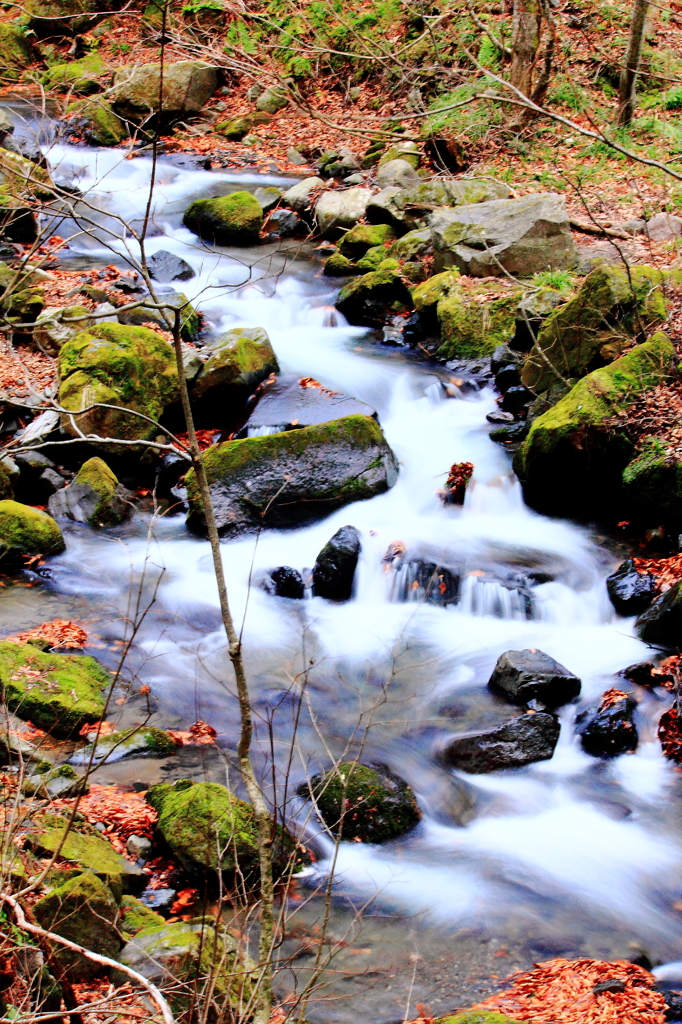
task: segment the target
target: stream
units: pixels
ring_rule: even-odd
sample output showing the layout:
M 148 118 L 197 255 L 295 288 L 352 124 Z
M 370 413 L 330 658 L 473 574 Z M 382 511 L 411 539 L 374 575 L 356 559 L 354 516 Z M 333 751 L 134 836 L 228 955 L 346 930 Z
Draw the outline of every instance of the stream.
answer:
M 397 484 L 387 494 L 345 507 L 314 525 L 223 542 L 223 557 L 235 620 L 243 625 L 247 667 L 258 720 L 257 755 L 290 819 L 305 822 L 305 809 L 294 790 L 312 772 L 346 751 L 385 764 L 409 781 L 424 817 L 413 833 L 383 847 L 343 842 L 336 859 L 331 933 L 349 940 L 309 1010 L 312 1021 L 397 1021 L 420 1001 L 441 1013 L 487 995 L 509 971 L 557 955 L 631 958 L 644 950 L 654 962 L 679 959 L 682 917 L 674 905 L 682 896 L 680 775 L 662 758 L 655 727 L 669 695 L 639 690 L 637 753 L 602 762 L 584 754 L 573 732 L 576 711 L 612 686 L 631 688 L 617 673 L 650 655 L 627 620 L 615 616 L 604 583 L 619 560 L 590 528 L 538 515 L 525 506 L 507 454 L 490 440 L 486 414 L 496 408 L 492 389 L 447 397 L 439 382 L 448 372 L 416 360 L 409 350 L 380 345 L 361 328 L 349 327 L 334 309 L 335 284 L 322 275 L 320 254 L 296 241 L 241 250 L 208 247 L 182 226 L 182 211 L 196 198 L 291 181 L 282 177 L 200 170 L 191 159 L 168 157 L 159 161 L 147 253 L 168 250 L 188 261 L 197 275 L 180 286 L 205 314 L 212 334 L 237 326 L 262 326 L 269 334 L 283 373 L 311 378 L 372 405 L 401 466 Z M 0 617 L 7 633 L 57 616 L 89 623 L 91 653 L 113 666 L 130 618 L 133 584 L 155 602 L 141 625 L 127 667 L 131 682 L 151 687 L 152 723 L 178 729 L 202 718 L 214 726 L 228 755 L 235 751 L 238 717 L 207 542 L 186 532 L 183 515 L 136 515 L 129 523 L 101 532 L 76 524 L 65 525 L 66 552 L 49 562 L 49 575 L 39 586 L 0 589 Z M 503 722 L 511 712 L 485 686 L 500 653 L 538 647 L 582 678 L 581 704 L 560 709 L 561 736 L 553 759 L 523 769 L 472 776 L 440 767 L 436 756 L 452 733 Z M 125 160 L 123 152 L 52 145 L 46 153 L 56 181 L 86 191 L 95 237 L 74 237 L 63 261 L 87 258 L 93 266 L 119 262 L 132 242 L 122 225 L 142 222 L 152 165 L 145 155 Z M 271 596 L 258 579 L 279 564 L 309 569 L 325 542 L 346 523 L 361 531 L 362 546 L 354 599 L 342 605 L 311 597 L 300 603 Z M 465 579 L 461 602 L 454 608 L 398 599 L 396 573 L 381 561 L 390 544 L 399 541 L 413 554 L 457 569 Z M 96 780 L 148 783 L 191 775 L 227 782 L 224 762 L 209 748 L 184 748 L 173 766 L 161 761 L 123 762 L 97 770 Z M 323 904 L 314 891 L 328 877 L 332 847 L 316 836 L 317 859 L 291 897 L 302 930 L 314 928 Z M 437 495 L 452 462 L 471 461 L 476 468 L 462 508 L 443 505 Z M 135 695 L 117 709 L 122 725 L 144 718 L 146 698 Z M 529 603 L 505 580 L 540 573 Z M 279 980 L 282 992 L 305 979 L 305 955 Z M 294 927 L 283 952 L 298 949 Z

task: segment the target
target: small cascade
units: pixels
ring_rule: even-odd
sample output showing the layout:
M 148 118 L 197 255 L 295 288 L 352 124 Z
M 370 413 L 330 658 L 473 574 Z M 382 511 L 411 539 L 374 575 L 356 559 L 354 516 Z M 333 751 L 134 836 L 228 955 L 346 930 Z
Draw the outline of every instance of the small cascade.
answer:
M 466 576 L 462 582 L 460 608 L 464 613 L 475 616 L 491 616 L 519 621 L 534 618 L 534 603 L 532 593 L 524 589 L 513 587 L 500 581 L 474 571 Z

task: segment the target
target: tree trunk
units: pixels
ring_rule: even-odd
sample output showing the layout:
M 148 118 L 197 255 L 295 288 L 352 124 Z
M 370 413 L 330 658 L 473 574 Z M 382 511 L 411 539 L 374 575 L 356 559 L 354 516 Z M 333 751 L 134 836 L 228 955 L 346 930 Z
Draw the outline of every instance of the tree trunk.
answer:
M 632 120 L 636 99 L 635 86 L 640 63 L 644 39 L 646 17 L 649 5 L 648 0 L 634 0 L 628 45 L 623 68 L 621 72 L 619 86 L 619 105 L 617 121 L 618 125 L 626 125 Z
M 510 75 L 511 84 L 527 97 L 531 97 L 534 67 L 540 39 L 541 7 L 539 0 L 514 0 L 511 49 L 512 53 Z

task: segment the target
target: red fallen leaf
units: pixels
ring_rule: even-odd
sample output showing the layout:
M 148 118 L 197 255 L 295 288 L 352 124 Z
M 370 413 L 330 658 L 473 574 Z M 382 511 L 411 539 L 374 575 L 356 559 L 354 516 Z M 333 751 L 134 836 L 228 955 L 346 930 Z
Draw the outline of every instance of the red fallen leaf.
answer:
M 116 731 L 116 727 L 111 721 L 102 721 L 92 724 L 85 723 L 79 731 L 78 735 L 86 739 L 90 733 L 97 732 L 100 737 L 110 735 Z
M 673 707 L 664 713 L 659 720 L 658 735 L 665 757 L 679 765 L 682 765 L 682 724 L 677 706 L 673 704 Z
M 440 493 L 445 504 L 463 504 L 466 490 L 469 481 L 474 471 L 474 464 L 467 462 L 452 464 L 447 480 L 445 491 Z
M 6 637 L 6 640 L 16 643 L 27 643 L 32 640 L 42 640 L 54 648 L 60 648 L 81 649 L 87 642 L 87 633 L 79 626 L 67 620 L 55 619 L 26 631 Z
M 210 745 L 215 743 L 217 738 L 217 733 L 215 729 L 206 723 L 198 720 L 188 731 L 172 730 L 166 730 L 175 740 L 178 745 Z
M 198 890 L 194 888 L 188 888 L 179 891 L 175 900 L 171 906 L 170 909 L 171 914 L 178 914 L 187 907 L 194 903 L 197 895 Z

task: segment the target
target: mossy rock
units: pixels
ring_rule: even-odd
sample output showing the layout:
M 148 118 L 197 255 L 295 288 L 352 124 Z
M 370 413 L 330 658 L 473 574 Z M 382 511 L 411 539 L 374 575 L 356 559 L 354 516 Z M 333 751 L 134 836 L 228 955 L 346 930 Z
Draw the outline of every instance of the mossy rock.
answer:
M 654 437 L 647 440 L 642 450 L 634 460 L 627 465 L 623 472 L 623 492 L 628 514 L 653 524 L 664 523 L 672 529 L 682 528 L 682 462 L 666 455 L 667 444 Z
M 111 684 L 109 673 L 92 657 L 41 652 L 31 645 L 1 641 L 0 646 L 0 684 L 8 707 L 21 718 L 58 737 L 67 737 L 78 731 L 83 725 L 101 720 L 105 707 L 104 694 Z
M 111 891 L 103 881 L 91 872 L 86 872 L 67 881 L 37 901 L 32 909 L 37 920 L 42 927 L 103 956 L 116 958 L 121 946 L 116 927 L 118 907 Z M 81 981 L 89 979 L 101 973 L 102 967 L 72 950 L 54 944 L 53 954 L 69 981 Z
M 664 272 L 649 266 L 633 266 L 628 270 L 615 266 L 600 266 L 590 273 L 574 297 L 548 317 L 537 337 L 537 342 L 522 370 L 522 382 L 531 391 L 540 394 L 556 382 L 556 376 L 548 366 L 540 350 L 563 378 L 577 378 L 614 360 L 636 336 L 644 336 L 664 321 L 666 314 L 665 288 L 666 282 Z
M 123 118 L 138 124 L 147 123 L 151 117 L 158 119 L 159 96 L 161 92 L 161 119 L 164 124 L 199 112 L 214 92 L 218 84 L 218 71 L 215 66 L 196 60 L 183 60 L 172 62 L 165 62 L 162 69 L 159 63 L 129 65 L 116 68 L 111 96 L 115 112 Z
M 480 1010 L 470 1010 L 455 1015 L 438 1018 L 433 1024 L 523 1024 L 523 1022 L 494 1011 Z
M 357 259 L 365 254 L 368 249 L 378 246 L 382 246 L 395 240 L 395 231 L 387 224 L 357 224 L 344 234 L 338 245 L 338 251 L 343 255 L 351 259 Z
M 86 778 L 82 777 L 69 764 L 55 765 L 49 763 L 36 766 L 35 774 L 27 773 L 21 788 L 23 794 L 30 796 L 37 795 L 41 798 L 53 800 L 83 795 L 89 793 L 89 785 Z
M 0 503 L 13 499 L 13 491 L 12 480 L 7 466 L 0 459 Z M 0 504 L 0 509 L 2 508 L 2 504 Z
M 30 20 L 30 26 L 40 36 L 48 36 L 71 35 L 84 32 L 96 24 L 98 17 L 94 12 L 99 10 L 95 0 L 29 0 L 24 9 Z
M 183 222 L 187 228 L 205 240 L 218 245 L 250 245 L 258 242 L 264 216 L 261 206 L 251 193 L 243 191 L 212 199 L 200 199 L 190 204 L 183 217 Z
M 403 280 L 401 267 L 398 261 L 389 257 L 380 263 L 376 270 L 366 274 L 349 282 L 342 288 L 335 305 L 351 324 L 372 327 L 381 327 L 387 316 L 393 313 L 398 314 L 413 307 L 409 291 Z
M 125 490 L 119 483 L 114 473 L 100 457 L 93 457 L 85 462 L 74 479 L 68 486 L 57 491 L 50 497 L 48 506 L 51 514 L 56 517 L 64 516 L 74 521 L 88 523 L 94 527 L 112 526 L 120 522 L 130 514 L 131 506 Z
M 101 90 L 100 79 L 109 73 L 107 67 L 98 54 L 93 53 L 77 61 L 52 66 L 42 75 L 42 84 L 48 90 L 62 92 L 71 92 L 82 95 L 87 95 Z
M 393 243 L 391 247 L 391 256 L 398 259 L 403 260 L 414 261 L 419 257 L 424 256 L 431 247 L 431 238 L 428 229 L 414 230 L 409 232 Z
M 200 314 L 189 301 L 184 293 L 164 294 L 159 301 L 165 308 L 159 309 L 145 303 L 135 308 L 123 311 L 117 315 L 120 323 L 133 326 L 144 326 L 151 322 L 157 324 L 162 331 L 169 331 L 168 317 L 173 324 L 176 309 L 180 314 L 180 337 L 187 342 L 194 343 L 201 333 L 202 319 Z
M 60 553 L 66 548 L 60 528 L 53 518 L 42 511 L 9 499 L 0 500 L 0 562 L 12 565 L 21 563 L 25 556 L 46 556 Z M 6 470 L 3 466 L 2 473 L 7 476 Z
M 48 171 L 44 168 L 19 154 L 0 148 L 0 193 L 5 201 L 4 205 L 13 202 L 19 205 L 25 201 L 27 197 L 42 201 L 49 201 L 55 197 L 53 182 Z
M 358 272 L 353 262 L 338 251 L 333 253 L 325 260 L 324 267 L 324 274 L 328 276 L 341 277 L 350 276 Z
M 383 261 L 393 254 L 393 247 L 388 247 L 383 245 L 379 245 L 368 249 L 362 257 L 357 261 L 354 272 L 369 273 L 377 270 Z M 341 255 L 339 259 L 345 259 Z
M 177 753 L 177 745 L 171 734 L 152 725 L 114 732 L 105 737 L 99 738 L 96 743 L 87 746 L 77 751 L 71 758 L 72 764 L 92 764 L 112 763 L 129 757 L 166 757 Z
M 456 285 L 450 295 L 440 299 L 437 305 L 437 314 L 441 335 L 441 344 L 436 353 L 437 357 L 447 360 L 458 358 L 474 358 L 491 355 L 495 348 L 512 340 L 515 334 L 518 305 L 524 291 L 510 282 L 487 281 L 469 288 Z
M 17 81 L 21 73 L 33 60 L 32 48 L 28 39 L 24 33 L 24 29 L 11 23 L 3 22 L 0 26 L 0 78 L 5 81 Z
M 421 153 L 417 144 L 410 141 L 393 144 L 384 151 L 379 160 L 379 167 L 393 160 L 399 159 L 404 160 L 412 166 L 415 170 L 419 168 L 421 161 Z
M 158 420 L 168 405 L 178 398 L 177 375 L 173 347 L 158 333 L 149 329 L 113 323 L 102 323 L 77 334 L 62 346 L 58 361 L 60 380 L 59 401 L 65 409 L 77 412 L 99 402 L 116 405 L 117 409 L 96 408 L 76 418 L 78 426 L 84 433 L 94 433 L 107 438 L 142 439 L 154 434 L 157 428 L 143 419 L 128 414 L 126 410 L 136 411 Z M 62 414 L 62 427 L 68 434 L 77 435 L 68 415 Z
M 143 931 L 166 927 L 166 920 L 134 896 L 126 895 L 122 897 L 120 908 L 119 928 L 124 937 L 128 940 Z
M 369 498 L 390 489 L 397 478 L 397 463 L 377 422 L 369 416 L 353 415 L 324 423 L 264 436 L 257 436 L 221 443 L 206 451 L 203 458 L 219 530 L 224 534 L 250 532 L 264 527 L 290 527 L 319 518 L 350 502 Z M 191 469 L 186 477 L 190 527 L 202 531 L 206 528 L 195 473 Z
M 127 130 L 122 120 L 117 116 L 109 102 L 99 97 L 75 101 L 67 107 L 66 114 L 75 130 L 82 135 L 85 141 L 92 145 L 106 147 L 118 145 L 127 137 Z
M 455 270 L 447 270 L 429 278 L 412 289 L 412 300 L 415 308 L 420 312 L 436 306 L 441 299 L 453 294 L 459 286 L 459 272 Z
M 413 794 L 406 782 L 393 774 L 384 766 L 369 766 L 351 762 L 341 764 L 325 773 L 314 777 L 299 790 L 300 795 L 313 799 L 317 812 L 332 833 L 341 835 L 344 840 L 358 839 L 370 843 L 384 843 L 406 833 L 418 824 L 421 815 Z
M 33 333 L 33 339 L 35 344 L 49 355 L 56 356 L 64 343 L 78 332 L 92 324 L 91 311 L 82 306 L 74 305 L 67 307 L 60 307 L 48 306 L 43 308 L 37 318 Z
M 622 431 L 611 426 L 612 417 L 624 410 L 637 395 L 653 388 L 668 376 L 673 358 L 673 346 L 665 334 L 657 332 L 650 339 L 605 367 L 594 371 L 583 378 L 554 406 L 534 420 L 528 435 L 515 456 L 514 468 L 523 485 L 526 499 L 532 506 L 550 514 L 590 516 L 615 512 L 622 495 L 622 475 L 626 465 L 635 457 L 634 445 Z
M 267 123 L 271 120 L 271 115 L 263 111 L 257 111 L 245 115 L 232 118 L 226 121 L 217 123 L 213 129 L 217 134 L 222 135 L 230 141 L 241 141 L 255 127 L 262 124 Z
M 249 395 L 272 374 L 279 372 L 279 365 L 268 336 L 262 328 L 234 328 L 219 338 L 209 349 L 209 355 L 193 386 L 192 393 L 192 403 L 202 403 L 204 417 L 214 426 L 227 423 L 238 415 Z

